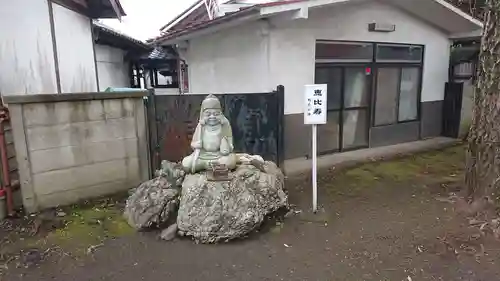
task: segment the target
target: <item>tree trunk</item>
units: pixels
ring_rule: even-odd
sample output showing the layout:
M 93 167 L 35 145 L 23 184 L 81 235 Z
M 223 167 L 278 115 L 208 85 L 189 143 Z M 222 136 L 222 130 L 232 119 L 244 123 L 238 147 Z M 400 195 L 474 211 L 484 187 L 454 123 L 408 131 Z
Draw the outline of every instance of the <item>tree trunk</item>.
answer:
M 479 60 L 478 75 L 475 90 L 472 125 L 469 133 L 467 157 L 466 178 L 466 186 L 467 196 L 471 201 L 475 202 L 488 200 L 498 206 L 500 197 L 500 132 L 500 0 L 487 0 L 486 5 L 484 24 L 484 29 Z

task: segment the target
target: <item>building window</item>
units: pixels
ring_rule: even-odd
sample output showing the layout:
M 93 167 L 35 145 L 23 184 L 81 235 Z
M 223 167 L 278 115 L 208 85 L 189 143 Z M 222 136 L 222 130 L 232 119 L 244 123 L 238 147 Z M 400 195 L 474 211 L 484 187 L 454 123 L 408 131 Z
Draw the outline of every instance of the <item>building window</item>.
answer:
M 423 46 L 406 45 L 386 44 L 377 44 L 376 62 L 400 62 L 421 63 L 423 56 Z
M 416 120 L 418 117 L 418 95 L 420 76 L 420 69 L 416 67 L 411 68 L 402 68 L 401 71 L 400 92 L 399 99 L 399 104 L 398 121 L 402 122 L 407 121 Z
M 381 126 L 395 124 L 403 122 L 415 121 L 419 119 L 420 87 L 424 54 L 424 45 L 416 45 L 387 43 L 353 42 L 318 40 L 316 44 L 315 54 L 316 70 L 316 83 L 328 83 L 328 111 L 345 111 L 340 116 L 341 131 L 343 135 L 341 149 L 358 144 L 348 139 L 349 128 L 355 128 L 354 123 L 364 125 L 356 120 L 364 121 L 365 116 L 367 125 Z M 366 110 L 366 112 L 353 113 L 348 110 Z M 359 139 L 364 139 L 360 135 Z
M 383 67 L 378 69 L 377 78 L 374 126 L 378 126 L 394 124 L 400 122 L 413 121 L 418 119 L 418 99 L 420 76 L 420 67 Z
M 371 43 L 338 42 L 322 41 L 318 41 L 316 44 L 316 62 L 320 63 L 323 62 L 371 62 L 373 58 L 373 44 Z
M 321 84 L 327 84 L 327 110 L 337 110 L 341 109 L 341 102 L 342 80 L 342 69 L 338 67 L 331 68 L 327 67 L 322 67 L 320 68 L 316 68 L 315 79 L 316 83 Z
M 376 94 L 377 92 L 375 107 L 375 125 L 386 125 L 394 123 L 397 121 L 397 117 L 396 112 L 397 108 L 399 77 L 399 68 L 382 68 L 378 70 L 377 77 L 377 87 Z

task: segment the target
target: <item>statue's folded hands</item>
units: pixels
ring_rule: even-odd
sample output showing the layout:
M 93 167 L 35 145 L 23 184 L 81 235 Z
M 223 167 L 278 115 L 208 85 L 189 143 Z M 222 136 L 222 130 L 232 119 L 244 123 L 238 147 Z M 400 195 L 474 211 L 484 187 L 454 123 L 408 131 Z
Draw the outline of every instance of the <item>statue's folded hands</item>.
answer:
M 202 146 L 201 142 L 197 141 L 199 142 L 193 142 L 192 141 L 191 146 L 193 150 L 200 149 L 202 148 Z
M 229 155 L 231 153 L 232 149 L 226 137 L 223 137 L 221 141 L 220 150 L 221 154 L 224 155 Z

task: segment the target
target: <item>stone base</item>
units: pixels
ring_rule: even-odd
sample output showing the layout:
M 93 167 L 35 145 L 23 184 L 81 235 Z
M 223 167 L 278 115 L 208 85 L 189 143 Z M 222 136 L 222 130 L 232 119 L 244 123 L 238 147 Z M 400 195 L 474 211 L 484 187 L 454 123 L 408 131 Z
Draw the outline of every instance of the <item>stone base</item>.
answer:
M 195 240 L 202 243 L 214 243 L 220 241 L 225 241 L 244 236 L 259 226 L 268 214 L 288 205 L 287 195 L 284 190 L 284 176 L 277 166 L 271 162 L 265 162 L 261 167 L 263 171 L 252 165 L 239 165 L 235 171 L 230 173 L 231 181 L 208 181 L 205 173 L 186 175 L 182 187 L 182 191 L 177 220 L 178 229 L 180 234 L 190 236 Z
M 159 177 L 143 183 L 137 188 L 136 188 L 128 199 L 125 208 L 124 215 L 130 225 L 139 230 L 153 226 L 160 226 L 164 225 L 175 211 L 178 205 L 178 200 L 179 190 L 171 185 L 165 177 Z

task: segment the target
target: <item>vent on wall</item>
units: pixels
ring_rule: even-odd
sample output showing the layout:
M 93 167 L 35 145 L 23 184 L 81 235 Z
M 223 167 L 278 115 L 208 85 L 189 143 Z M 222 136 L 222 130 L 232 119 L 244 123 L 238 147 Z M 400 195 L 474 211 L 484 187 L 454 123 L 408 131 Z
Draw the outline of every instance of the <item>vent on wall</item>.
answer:
M 371 32 L 393 32 L 396 30 L 396 26 L 394 24 L 376 23 L 370 23 L 368 26 L 368 30 Z

